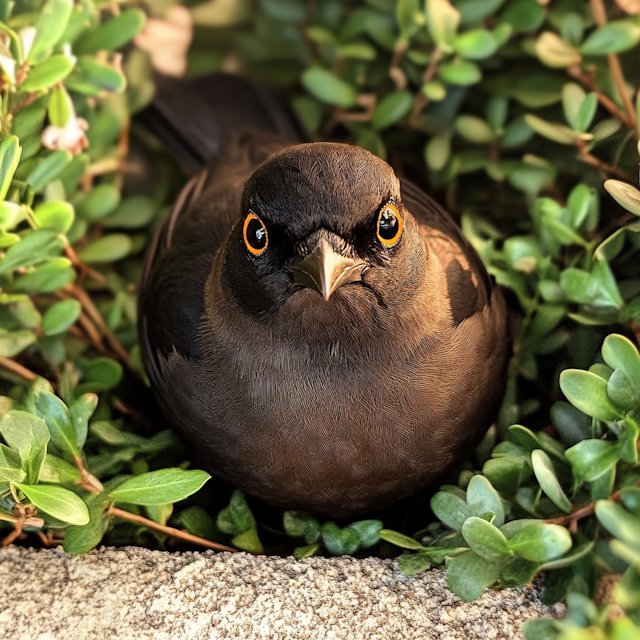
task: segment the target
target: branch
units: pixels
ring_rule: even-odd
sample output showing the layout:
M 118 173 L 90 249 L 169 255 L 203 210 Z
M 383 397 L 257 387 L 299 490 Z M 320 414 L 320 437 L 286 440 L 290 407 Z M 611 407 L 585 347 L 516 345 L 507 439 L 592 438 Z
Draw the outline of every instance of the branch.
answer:
M 611 73 L 618 93 L 625 107 L 628 125 L 634 132 L 636 139 L 639 137 L 634 107 L 626 90 L 626 85 L 621 65 L 617 54 L 608 54 L 607 58 Z M 607 22 L 606 10 L 604 5 L 603 0 L 590 0 L 591 7 L 595 21 L 598 27 L 604 26 Z
M 567 68 L 567 72 L 587 88 L 596 94 L 600 103 L 610 114 L 624 123 L 628 128 L 633 128 L 634 126 L 625 113 L 619 109 L 617 105 L 605 94 L 590 76 L 582 72 L 581 67 L 577 64 Z
M 439 47 L 437 45 L 432 51 L 428 66 L 426 68 L 423 74 L 422 79 L 423 86 L 432 80 L 438 70 L 438 63 L 440 59 L 441 52 Z M 429 104 L 429 100 L 420 89 L 416 96 L 409 121 L 414 127 L 418 128 L 417 118 L 424 109 Z
M 2 357 L 0 360 L 0 367 L 1 367 L 23 378 L 29 382 L 33 381 L 37 377 L 37 374 L 22 365 L 11 359 Z
M 0 547 L 4 547 L 9 545 L 13 543 L 22 533 L 23 526 L 25 525 L 26 520 L 23 518 L 19 519 L 16 519 L 14 523 L 14 530 L 10 533 L 3 539 L 0 542 Z
M 595 502 L 591 503 L 578 509 L 570 514 L 551 519 L 544 520 L 544 524 L 556 524 L 564 526 L 574 527 L 578 520 L 593 515 L 595 511 Z M 621 491 L 619 490 L 610 495 L 608 499 L 618 503 L 621 501 Z M 640 486 L 640 480 L 636 482 L 635 486 Z
M 631 183 L 635 182 L 631 175 L 626 172 L 622 169 L 614 165 L 610 165 L 603 162 L 595 156 L 590 153 L 586 150 L 586 143 L 582 140 L 576 140 L 576 145 L 579 151 L 579 160 L 603 172 L 608 173 L 617 177 L 624 181 Z
M 218 551 L 237 552 L 237 549 L 213 542 L 174 528 L 159 524 L 149 519 L 120 509 L 112 506 L 107 513 L 110 515 L 133 521 L 172 537 L 178 538 L 191 543 L 207 547 Z

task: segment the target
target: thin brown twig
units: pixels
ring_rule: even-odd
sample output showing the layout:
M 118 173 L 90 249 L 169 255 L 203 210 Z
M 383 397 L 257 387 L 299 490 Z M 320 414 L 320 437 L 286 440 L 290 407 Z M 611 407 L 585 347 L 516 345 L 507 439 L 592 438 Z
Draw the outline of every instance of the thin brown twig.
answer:
M 620 120 L 628 127 L 632 129 L 633 125 L 627 116 L 598 86 L 594 80 L 588 75 L 582 72 L 581 67 L 577 64 L 567 68 L 567 72 L 592 92 L 596 93 L 599 102 L 611 115 Z
M 107 278 L 101 273 L 93 269 L 80 260 L 72 246 L 68 243 L 65 247 L 65 253 L 68 259 L 72 262 L 73 266 L 83 274 L 88 275 L 101 284 L 107 284 Z
M 65 290 L 77 299 L 81 304 L 93 322 L 99 327 L 110 346 L 125 366 L 136 378 L 140 378 L 140 375 L 132 365 L 128 354 L 126 350 L 110 329 L 86 292 L 81 288 L 72 284 L 66 286 Z
M 544 520 L 544 524 L 556 524 L 564 526 L 572 526 L 572 523 L 589 516 L 594 515 L 596 503 L 593 502 L 578 509 L 570 514 L 551 519 Z M 619 503 L 621 500 L 621 490 L 619 490 L 610 495 L 608 499 Z M 640 486 L 640 481 L 638 481 L 635 486 Z
M 576 145 L 579 151 L 579 159 L 583 162 L 592 166 L 601 171 L 615 176 L 627 182 L 634 182 L 632 176 L 622 169 L 616 166 L 607 164 L 602 161 L 587 151 L 585 142 L 582 140 L 577 140 Z
M 0 367 L 1 367 L 21 377 L 30 382 L 34 380 L 38 375 L 26 367 L 11 359 L 2 357 L 0 360 Z
M 91 345 L 101 354 L 108 357 L 112 355 L 107 349 L 102 342 L 102 339 L 94 325 L 85 313 L 81 313 L 78 318 L 78 321 L 82 326 L 88 338 Z
M 14 530 L 10 533 L 3 539 L 0 542 L 0 547 L 4 547 L 9 545 L 13 543 L 22 533 L 23 526 L 25 525 L 26 519 L 21 517 L 14 522 Z
M 438 71 L 438 63 L 440 59 L 441 52 L 439 47 L 435 46 L 431 53 L 431 57 L 422 77 L 422 82 L 424 86 L 431 81 Z M 418 125 L 417 119 L 421 113 L 428 105 L 430 102 L 421 89 L 416 96 L 409 121 L 412 126 L 417 127 Z
M 237 549 L 213 542 L 174 528 L 159 524 L 151 520 L 115 507 L 110 507 L 108 514 L 126 519 L 143 525 L 172 537 L 220 551 L 237 552 Z
M 626 84 L 620 62 L 617 54 L 608 54 L 607 58 L 610 70 L 618 93 L 625 107 L 628 125 L 634 132 L 636 139 L 638 139 L 639 135 L 635 113 L 631 100 L 626 90 Z M 590 0 L 593 16 L 598 27 L 604 26 L 607 22 L 607 18 L 606 11 L 603 0 Z

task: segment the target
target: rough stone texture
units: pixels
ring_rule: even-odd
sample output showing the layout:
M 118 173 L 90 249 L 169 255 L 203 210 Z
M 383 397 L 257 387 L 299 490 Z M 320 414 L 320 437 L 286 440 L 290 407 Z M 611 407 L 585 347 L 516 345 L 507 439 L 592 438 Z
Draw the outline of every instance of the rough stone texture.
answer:
M 59 550 L 36 550 L 12 547 L 0 550 L 0 637 L 15 640 L 162 640 L 272 639 L 401 640 L 495 640 L 523 638 L 518 630 L 524 620 L 542 615 L 559 615 L 562 607 L 545 608 L 540 602 L 540 585 L 500 591 L 488 590 L 478 601 L 466 604 L 447 590 L 442 571 L 431 571 L 412 579 L 401 574 L 392 560 L 339 558 L 297 561 L 292 558 L 257 557 L 242 553 L 167 553 L 138 548 L 104 548 L 83 556 L 70 556 Z

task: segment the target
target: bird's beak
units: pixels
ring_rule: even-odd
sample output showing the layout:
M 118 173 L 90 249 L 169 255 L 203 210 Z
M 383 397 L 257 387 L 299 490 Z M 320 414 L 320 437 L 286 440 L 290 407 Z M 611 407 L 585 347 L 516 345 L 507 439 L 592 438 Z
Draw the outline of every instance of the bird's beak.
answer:
M 362 272 L 366 265 L 351 258 L 343 256 L 336 252 L 327 238 L 321 235 L 310 254 L 299 262 L 289 267 L 295 283 L 313 289 L 322 295 L 324 299 L 328 300 L 334 291 L 344 284 L 361 280 Z

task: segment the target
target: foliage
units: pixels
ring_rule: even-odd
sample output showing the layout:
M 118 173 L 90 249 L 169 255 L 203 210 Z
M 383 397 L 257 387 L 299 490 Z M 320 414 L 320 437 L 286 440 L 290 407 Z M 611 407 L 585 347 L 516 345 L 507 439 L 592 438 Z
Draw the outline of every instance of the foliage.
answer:
M 418 525 L 426 528 L 411 536 L 387 517 L 340 524 L 300 511 L 273 512 L 215 484 L 201 471 L 189 470 L 182 449 L 168 431 L 152 434 L 155 416 L 145 397 L 136 331 L 136 287 L 143 250 L 184 179 L 131 117 L 151 99 L 147 57 L 132 49 L 125 64 L 127 87 L 118 52 L 143 25 L 140 10 L 69 0 L 0 3 L 0 66 L 2 70 L 2 127 L 0 133 L 0 352 L 3 384 L 0 460 L 0 525 L 12 540 L 23 531 L 40 533 L 44 542 L 64 538 L 64 549 L 79 554 L 104 541 L 165 547 L 183 530 L 212 545 L 224 543 L 255 553 L 392 554 L 401 547 L 400 568 L 411 576 L 434 565 L 445 565 L 449 587 L 466 601 L 479 597 L 485 587 L 524 584 L 544 569 L 548 602 L 567 599 L 568 618 L 527 623 L 526 638 L 627 639 L 640 634 L 640 467 L 637 460 L 640 407 L 640 328 L 640 192 L 637 188 L 640 67 L 635 64 L 640 36 L 640 16 L 625 13 L 625 3 L 573 0 L 351 0 L 271 0 L 237 1 L 234 24 L 222 26 L 210 5 L 195 6 L 196 36 L 189 58 L 190 72 L 234 68 L 281 89 L 313 136 L 354 142 L 387 159 L 403 174 L 422 184 L 459 218 L 463 230 L 498 283 L 513 291 L 519 311 L 507 393 L 498 420 L 466 464 L 434 494 Z M 626 614 L 612 621 L 610 608 L 592 602 L 599 579 L 608 573 L 623 575 L 613 599 Z

